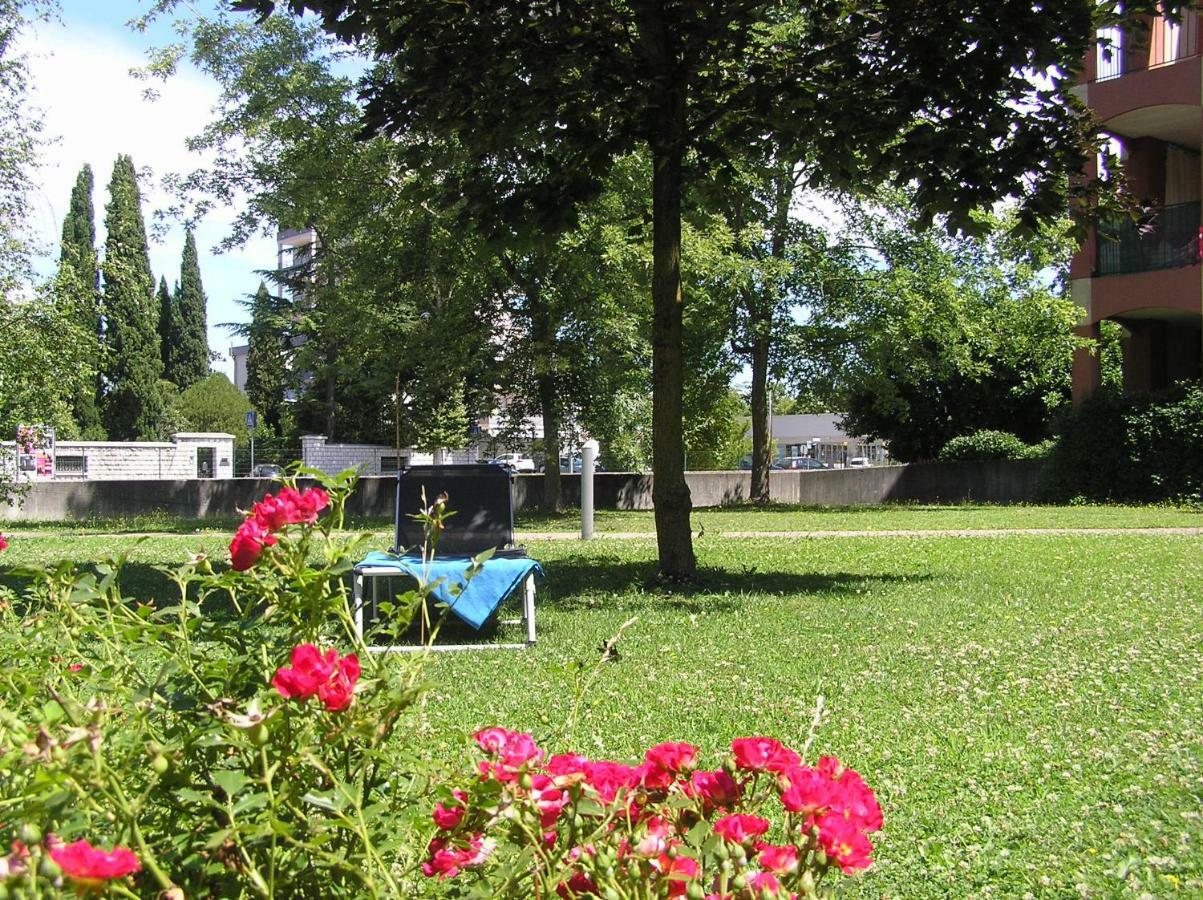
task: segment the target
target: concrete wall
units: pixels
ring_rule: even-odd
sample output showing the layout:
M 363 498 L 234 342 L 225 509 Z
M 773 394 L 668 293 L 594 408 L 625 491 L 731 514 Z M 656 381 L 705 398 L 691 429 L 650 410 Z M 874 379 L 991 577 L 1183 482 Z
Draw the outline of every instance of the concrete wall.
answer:
M 993 503 L 1035 502 L 1038 498 L 1043 464 L 1039 461 L 994 461 L 988 462 L 944 463 L 842 470 L 774 471 L 769 479 L 774 502 L 829 507 L 872 505 L 888 502 L 945 503 L 970 502 Z M 158 511 L 189 518 L 230 518 L 276 487 L 274 481 L 240 478 L 223 480 L 103 481 L 82 483 L 52 482 L 33 484 L 21 504 L 13 509 L 0 504 L 0 520 L 65 520 L 138 515 Z M 595 503 L 601 509 L 652 509 L 652 476 L 634 473 L 598 473 L 595 483 Z M 746 503 L 750 489 L 749 472 L 696 472 L 687 474 L 695 508 Z M 391 517 L 393 513 L 393 477 L 363 477 L 347 507 L 351 515 Z M 538 506 L 541 475 L 522 475 L 515 478 L 515 504 L 518 509 Z M 579 474 L 562 476 L 566 505 L 579 504 Z

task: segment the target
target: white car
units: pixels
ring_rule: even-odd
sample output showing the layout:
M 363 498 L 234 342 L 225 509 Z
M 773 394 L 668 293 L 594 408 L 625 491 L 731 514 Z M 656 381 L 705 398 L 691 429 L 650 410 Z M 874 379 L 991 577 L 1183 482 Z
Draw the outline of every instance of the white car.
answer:
M 519 453 L 510 453 L 501 455 L 488 461 L 492 464 L 502 466 L 515 472 L 522 472 L 533 473 L 535 470 L 534 460 Z
M 848 460 L 847 467 L 850 468 L 867 468 L 872 466 L 868 458 L 864 457 L 854 457 Z

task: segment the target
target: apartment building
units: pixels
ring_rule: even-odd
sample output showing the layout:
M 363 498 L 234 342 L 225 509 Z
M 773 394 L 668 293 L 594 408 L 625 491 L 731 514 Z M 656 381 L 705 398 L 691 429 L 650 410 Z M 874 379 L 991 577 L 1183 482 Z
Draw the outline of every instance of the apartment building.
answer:
M 1147 210 L 1137 221 L 1104 222 L 1092 230 L 1070 265 L 1072 297 L 1086 311 L 1077 333 L 1097 340 L 1101 321 L 1112 320 L 1123 326 L 1123 380 L 1126 393 L 1155 391 L 1182 379 L 1199 379 L 1203 373 L 1203 234 L 1200 217 L 1203 92 L 1199 14 L 1188 13 L 1177 23 L 1158 16 L 1131 30 L 1108 29 L 1099 35 L 1107 42 L 1086 59 L 1079 95 L 1094 112 L 1123 163 L 1130 190 Z M 1074 358 L 1073 397 L 1075 404 L 1091 396 L 1101 383 L 1098 355 L 1081 349 Z M 1088 175 L 1097 175 L 1103 160 L 1095 160 Z

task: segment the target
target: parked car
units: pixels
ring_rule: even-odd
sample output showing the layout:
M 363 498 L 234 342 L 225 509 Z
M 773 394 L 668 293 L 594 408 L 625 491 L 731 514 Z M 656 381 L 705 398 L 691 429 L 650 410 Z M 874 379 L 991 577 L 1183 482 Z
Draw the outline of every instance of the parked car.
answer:
M 535 470 L 535 465 L 533 459 L 522 454 L 516 453 L 508 453 L 489 460 L 489 464 L 500 465 L 514 472 L 520 472 L 533 473 Z
M 738 466 L 740 470 L 749 471 L 753 468 L 751 456 L 747 456 L 741 459 Z M 770 465 L 771 469 L 779 470 L 787 468 L 781 460 L 774 459 Z
M 809 470 L 826 469 L 830 468 L 827 464 L 819 460 L 808 457 L 786 457 L 784 460 L 784 467 L 788 469 L 801 470 Z
M 865 457 L 854 457 L 848 460 L 847 468 L 866 468 L 871 467 L 871 463 L 869 459 Z
M 254 466 L 251 470 L 250 477 L 259 478 L 273 478 L 280 477 L 284 472 L 283 468 L 279 465 L 275 464 L 261 463 Z

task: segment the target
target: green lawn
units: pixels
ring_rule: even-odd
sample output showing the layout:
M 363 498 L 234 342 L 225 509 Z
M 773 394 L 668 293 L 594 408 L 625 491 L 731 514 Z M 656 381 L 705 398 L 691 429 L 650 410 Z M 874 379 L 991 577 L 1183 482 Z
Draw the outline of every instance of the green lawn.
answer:
M 1116 505 L 1048 506 L 944 505 L 889 504 L 880 506 L 832 509 L 776 506 L 766 509 L 750 507 L 696 509 L 692 516 L 693 528 L 710 532 L 763 531 L 969 530 L 1011 528 L 1108 528 L 1203 527 L 1203 509 L 1173 506 L 1122 506 Z M 182 520 L 159 514 L 142 516 L 74 522 L 0 523 L 0 531 L 57 534 L 169 533 L 230 532 L 240 520 Z M 579 509 L 551 515 L 538 510 L 521 510 L 516 515 L 516 530 L 527 533 L 579 531 L 580 525 Z M 598 510 L 595 514 L 596 532 L 654 532 L 654 519 L 651 511 Z M 374 518 L 351 521 L 352 526 L 383 533 L 391 528 L 391 520 Z
M 679 595 L 648 588 L 656 551 L 651 540 L 530 543 L 548 573 L 539 590 L 539 644 L 535 650 L 438 655 L 429 665 L 431 692 L 423 711 L 422 741 L 438 758 L 456 760 L 466 732 L 491 723 L 532 730 L 549 748 L 624 758 L 659 740 L 693 740 L 711 760 L 735 736 L 766 733 L 800 744 L 820 695 L 827 711 L 815 746 L 859 768 L 878 791 L 887 816 L 876 865 L 850 892 L 855 897 L 1202 896 L 1203 886 L 1203 538 L 1196 536 L 1025 536 L 962 538 L 731 539 L 709 525 L 697 543 L 704 587 Z M 125 589 L 145 597 L 166 589 L 152 565 L 178 562 L 193 548 L 223 554 L 227 535 L 154 537 L 134 550 Z M 1049 509 L 1028 509 L 1047 525 L 1194 524 L 1198 515 L 1173 510 Z M 49 535 L 14 543 L 3 559 L 9 564 L 66 554 L 83 561 L 118 550 L 129 538 Z M 921 527 L 968 527 L 950 511 L 911 508 L 873 512 L 746 514 L 793 519 L 798 528 L 811 517 L 883 529 L 932 516 L 946 524 Z M 568 735 L 578 661 L 597 674 Z M 613 661 L 594 668 L 600 644 L 632 617 Z M 982 510 L 980 520 L 993 527 L 1016 511 Z
M 1010 528 L 1122 528 L 1145 527 L 1203 527 L 1203 509 L 1168 506 L 1050 506 L 934 505 L 891 504 L 879 506 L 834 509 L 822 508 L 774 507 L 766 510 L 750 507 L 695 509 L 692 515 L 692 527 L 710 532 L 743 531 L 825 531 L 987 529 Z M 654 532 L 653 514 L 649 511 L 598 510 L 595 514 L 595 529 L 599 532 Z M 517 529 L 531 532 L 580 530 L 580 515 L 577 509 L 559 516 L 531 510 L 518 514 Z

